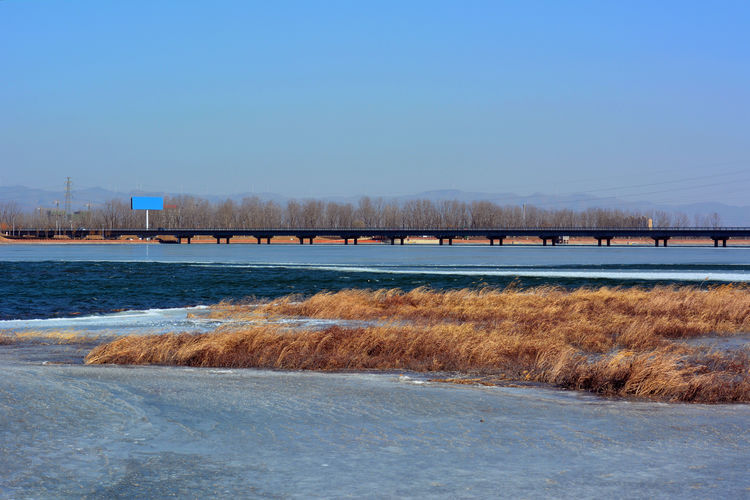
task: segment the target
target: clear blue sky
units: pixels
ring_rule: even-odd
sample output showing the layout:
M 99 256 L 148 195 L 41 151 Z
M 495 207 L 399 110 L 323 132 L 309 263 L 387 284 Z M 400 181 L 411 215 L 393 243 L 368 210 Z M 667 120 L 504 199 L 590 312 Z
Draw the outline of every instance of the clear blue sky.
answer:
M 80 1 L 0 0 L 0 184 L 60 189 L 68 174 L 80 186 L 222 194 L 249 191 L 270 191 L 292 196 L 385 195 L 449 188 L 471 191 L 563 194 L 581 191 L 660 201 L 721 201 L 747 204 L 750 172 L 750 2 L 632 1 L 377 1 Z

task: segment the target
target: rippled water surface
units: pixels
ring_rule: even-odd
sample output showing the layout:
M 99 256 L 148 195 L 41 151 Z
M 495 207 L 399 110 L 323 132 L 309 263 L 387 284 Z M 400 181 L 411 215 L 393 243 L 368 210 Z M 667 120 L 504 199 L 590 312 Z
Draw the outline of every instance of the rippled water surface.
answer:
M 456 288 L 471 286 L 506 286 L 511 283 L 526 286 L 553 284 L 567 287 L 586 286 L 650 286 L 667 283 L 705 284 L 750 281 L 750 248 L 662 247 L 515 247 L 463 246 L 315 245 L 202 245 L 0 245 L 0 294 L 5 298 L 0 305 L 0 320 L 39 318 L 105 313 L 120 310 L 148 310 L 214 303 L 227 298 L 238 299 L 249 296 L 272 297 L 293 293 L 305 294 L 352 287 L 395 287 L 410 289 L 415 287 Z
M 492 387 L 453 386 L 428 382 L 429 376 L 406 373 L 340 374 L 146 367 L 85 366 L 80 363 L 99 335 L 209 330 L 218 324 L 200 317 L 201 305 L 250 296 L 269 297 L 354 287 L 442 288 L 548 284 L 564 286 L 652 286 L 659 283 L 689 283 L 699 286 L 750 281 L 750 249 L 744 248 L 430 247 L 351 246 L 161 245 L 8 245 L 0 246 L 0 330 L 8 332 L 85 332 L 93 336 L 87 343 L 60 345 L 48 342 L 19 343 L 0 347 L 0 498 L 102 497 L 438 497 L 647 497 L 740 498 L 750 496 L 750 407 L 746 405 L 691 405 L 612 400 L 536 386 Z

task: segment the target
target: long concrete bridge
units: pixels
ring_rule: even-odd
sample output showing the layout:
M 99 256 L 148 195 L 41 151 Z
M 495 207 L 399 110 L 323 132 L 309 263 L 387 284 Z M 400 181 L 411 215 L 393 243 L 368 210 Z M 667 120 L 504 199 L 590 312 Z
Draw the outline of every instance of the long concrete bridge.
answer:
M 28 228 L 15 231 L 14 235 L 24 238 L 50 238 L 60 235 L 73 239 L 82 239 L 92 235 L 99 235 L 105 238 L 114 239 L 126 236 L 135 236 L 145 240 L 163 236 L 173 236 L 179 244 L 184 241 L 189 244 L 195 236 L 209 236 L 215 238 L 217 243 L 224 241 L 228 244 L 231 238 L 240 236 L 256 238 L 258 244 L 265 242 L 270 245 L 272 237 L 286 236 L 298 238 L 300 245 L 307 241 L 311 245 L 316 237 L 334 237 L 355 245 L 363 238 L 379 238 L 393 245 L 397 242 L 402 245 L 407 237 L 431 237 L 437 239 L 440 245 L 452 245 L 454 238 L 480 237 L 489 240 L 489 245 L 502 245 L 505 239 L 511 237 L 527 237 L 538 238 L 543 245 L 556 245 L 566 237 L 590 237 L 600 245 L 610 246 L 614 238 L 643 238 L 652 239 L 657 247 L 662 243 L 665 248 L 671 238 L 711 239 L 715 247 L 727 245 L 727 241 L 733 238 L 750 238 L 750 227 L 680 228 L 597 228 L 557 227 L 550 228 L 421 229 L 377 228 L 338 228 L 296 229 L 292 228 L 202 229 L 181 228 L 173 229 L 164 228 L 150 229 L 69 229 L 65 230 Z

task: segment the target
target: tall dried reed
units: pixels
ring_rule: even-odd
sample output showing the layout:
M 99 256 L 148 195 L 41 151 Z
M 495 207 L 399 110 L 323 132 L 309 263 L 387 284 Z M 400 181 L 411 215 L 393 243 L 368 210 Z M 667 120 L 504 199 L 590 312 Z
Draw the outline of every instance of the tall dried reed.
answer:
M 9 331 L 0 331 L 0 345 L 29 344 L 90 344 L 96 342 L 100 342 L 104 339 L 108 339 L 112 335 L 84 333 L 73 330 L 37 330 Z
M 702 290 L 691 288 L 661 287 L 650 290 L 601 288 L 570 291 L 550 287 L 528 290 L 478 290 L 434 291 L 420 288 L 407 293 L 396 290 L 363 291 L 357 290 L 318 294 L 304 301 L 294 296 L 257 305 L 219 304 L 210 311 L 214 317 L 243 320 L 261 317 L 300 316 L 320 318 L 381 320 L 381 324 L 358 328 L 330 327 L 323 330 L 290 330 L 274 325 L 236 327 L 199 335 L 181 334 L 125 337 L 94 349 L 86 358 L 87 363 L 158 364 L 322 370 L 403 370 L 479 374 L 542 382 L 603 394 L 645 397 L 667 400 L 712 402 L 729 401 L 750 401 L 750 356 L 747 347 L 733 352 L 713 352 L 674 341 L 680 338 L 716 333 L 750 332 L 750 291 L 744 287 L 725 286 Z

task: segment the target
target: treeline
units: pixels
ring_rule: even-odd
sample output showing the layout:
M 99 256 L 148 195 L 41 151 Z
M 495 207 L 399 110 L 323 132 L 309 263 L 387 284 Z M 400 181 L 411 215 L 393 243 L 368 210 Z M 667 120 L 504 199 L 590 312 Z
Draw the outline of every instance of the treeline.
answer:
M 500 205 L 486 201 L 433 201 L 426 199 L 400 201 L 363 197 L 356 203 L 343 203 L 311 199 L 307 200 L 291 200 L 283 204 L 254 197 L 245 198 L 240 203 L 230 199 L 216 204 L 194 196 L 165 197 L 165 210 L 149 212 L 150 228 L 335 228 L 393 228 L 414 229 L 459 228 L 476 229 L 496 227 L 580 227 L 587 228 L 610 227 L 648 227 L 650 218 L 654 227 L 717 227 L 722 224 L 719 214 L 689 216 L 683 213 L 659 211 L 647 212 L 594 208 L 577 211 L 568 209 L 546 209 L 534 206 Z M 62 211 L 38 209 L 24 214 L 15 202 L 0 203 L 0 222 L 4 233 L 21 228 L 82 228 L 94 229 L 143 228 L 145 224 L 145 212 L 131 210 L 129 201 L 111 200 L 102 206 L 68 215 Z

